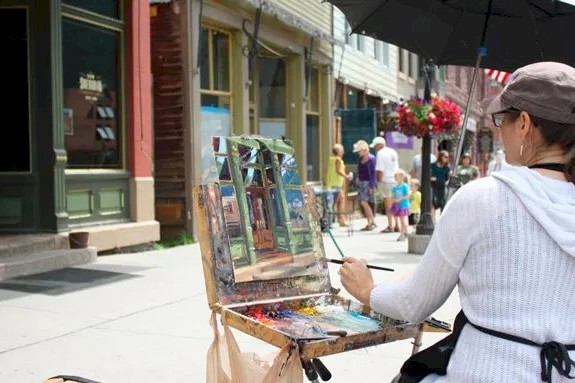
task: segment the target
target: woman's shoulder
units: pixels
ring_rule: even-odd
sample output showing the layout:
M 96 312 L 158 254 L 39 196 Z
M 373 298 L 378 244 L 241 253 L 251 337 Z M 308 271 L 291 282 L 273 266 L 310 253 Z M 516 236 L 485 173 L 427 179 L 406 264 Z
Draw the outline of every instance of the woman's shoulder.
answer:
M 462 186 L 454 195 L 450 201 L 454 204 L 463 204 L 469 206 L 475 205 L 483 209 L 488 204 L 495 204 L 497 198 L 501 197 L 501 190 L 502 184 L 493 177 L 488 176 L 474 180 L 473 182 L 469 182 Z

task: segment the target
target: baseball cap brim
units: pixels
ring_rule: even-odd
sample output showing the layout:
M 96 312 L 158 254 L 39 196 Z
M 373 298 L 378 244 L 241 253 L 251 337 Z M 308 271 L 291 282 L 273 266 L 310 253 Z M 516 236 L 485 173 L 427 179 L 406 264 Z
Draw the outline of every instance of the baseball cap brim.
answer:
M 510 105 L 505 104 L 502 99 L 503 92 L 495 96 L 488 97 L 484 99 L 481 103 L 481 109 L 484 114 L 492 114 L 500 112 L 509 109 Z

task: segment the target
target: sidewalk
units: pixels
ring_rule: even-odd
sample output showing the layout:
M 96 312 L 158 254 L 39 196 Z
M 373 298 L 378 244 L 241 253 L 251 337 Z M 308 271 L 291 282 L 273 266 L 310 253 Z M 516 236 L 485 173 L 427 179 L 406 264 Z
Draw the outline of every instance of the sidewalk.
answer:
M 205 354 L 213 338 L 209 317 L 199 245 L 195 244 L 161 251 L 102 256 L 93 264 L 0 283 L 0 383 L 40 383 L 48 377 L 59 374 L 79 375 L 106 383 L 205 382 Z M 378 228 L 370 232 L 356 231 L 349 237 L 346 229 L 335 226 L 333 233 L 344 254 L 365 258 L 372 264 L 393 268 L 395 272 L 374 271 L 375 280 L 398 280 L 415 268 L 422 256 L 407 254 L 407 242 L 396 242 L 397 234 L 381 234 L 381 215 L 377 217 Z M 333 374 L 331 382 L 371 381 L 386 382 L 396 375 L 402 363 L 411 353 L 411 339 L 325 357 L 321 359 Z M 278 349 L 257 339 L 235 331 L 241 349 L 265 355 Z M 459 308 L 459 301 L 455 292 L 433 316 L 452 323 Z M 339 258 L 338 251 L 328 235 L 323 235 L 327 257 Z M 442 338 L 444 334 L 426 333 L 423 339 L 423 348 Z M 334 287 L 341 287 L 337 272 L 339 266 L 330 264 L 331 282 Z M 355 229 L 365 226 L 365 219 L 355 221 Z

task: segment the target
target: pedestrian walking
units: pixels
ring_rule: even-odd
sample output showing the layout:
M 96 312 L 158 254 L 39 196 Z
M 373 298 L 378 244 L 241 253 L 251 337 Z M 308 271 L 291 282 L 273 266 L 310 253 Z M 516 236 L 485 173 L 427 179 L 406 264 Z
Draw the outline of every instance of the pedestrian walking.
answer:
M 392 188 L 391 192 L 392 196 L 392 201 L 391 211 L 400 230 L 400 234 L 396 241 L 403 241 L 407 240 L 407 233 L 409 224 L 408 222 L 408 218 L 410 214 L 410 192 L 408 176 L 406 172 L 400 169 L 394 174 L 395 184 Z
M 384 137 L 378 136 L 371 141 L 373 142 L 369 145 L 376 150 L 376 163 L 377 185 L 378 192 L 383 201 L 387 222 L 387 227 L 382 230 L 382 233 L 393 232 L 393 231 L 400 232 L 399 223 L 395 219 L 390 210 L 393 200 L 391 190 L 395 184 L 395 174 L 399 167 L 398 155 L 395 150 L 386 146 L 386 141 Z
M 375 166 L 375 156 L 369 152 L 369 146 L 365 140 L 358 140 L 353 146 L 353 152 L 358 154 L 357 179 L 358 194 L 357 198 L 362 208 L 367 220 L 367 225 L 360 231 L 370 231 L 376 228 L 376 225 L 374 221 L 374 213 L 369 203 L 375 204 L 375 192 L 377 184 Z
M 328 219 L 328 225 L 331 226 L 334 216 L 337 216 L 338 220 L 339 226 L 343 227 L 347 226 L 345 219 L 345 214 L 344 205 L 345 197 L 342 192 L 342 189 L 345 183 L 351 179 L 351 175 L 346 174 L 345 165 L 343 159 L 344 149 L 343 145 L 336 143 L 332 149 L 332 154 L 329 159 L 325 185 L 326 189 L 325 193 L 329 216 Z
M 479 178 L 479 169 L 471 164 L 472 156 L 468 153 L 464 153 L 461 158 L 460 163 L 456 168 L 455 174 L 459 179 L 462 185 L 467 183 L 478 178 Z
M 435 221 L 436 210 L 440 210 L 442 213 L 445 206 L 446 200 L 446 188 L 447 182 L 451 174 L 451 170 L 449 166 L 449 153 L 443 149 L 439 154 L 436 162 L 431 165 L 431 176 L 432 198 L 432 217 Z

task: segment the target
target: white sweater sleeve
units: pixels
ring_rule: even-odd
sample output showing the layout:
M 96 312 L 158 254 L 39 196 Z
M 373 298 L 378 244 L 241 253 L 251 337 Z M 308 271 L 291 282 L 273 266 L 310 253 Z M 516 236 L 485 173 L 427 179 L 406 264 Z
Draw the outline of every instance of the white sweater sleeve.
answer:
M 420 263 L 412 275 L 402 281 L 387 283 L 379 283 L 372 291 L 370 297 L 370 305 L 374 311 L 398 319 L 414 322 L 418 322 L 427 318 L 445 302 L 458 282 L 460 270 L 470 248 L 476 239 L 485 220 L 483 215 L 488 214 L 489 209 L 481 209 L 481 194 L 483 187 L 480 179 L 463 187 L 450 199 L 436 226 L 430 242 Z

